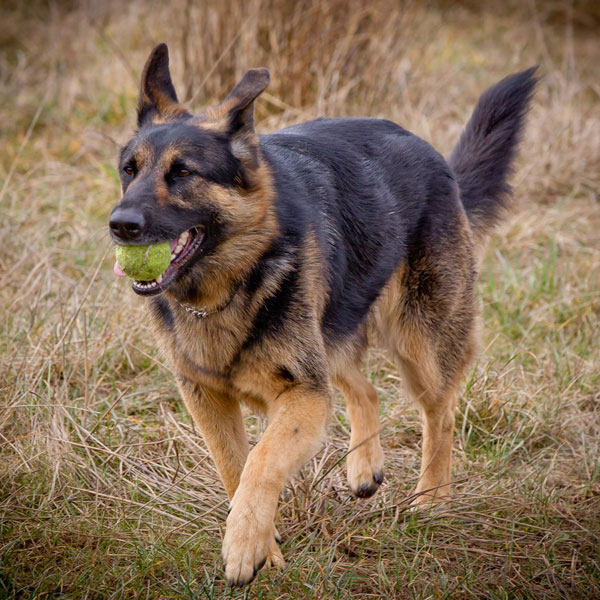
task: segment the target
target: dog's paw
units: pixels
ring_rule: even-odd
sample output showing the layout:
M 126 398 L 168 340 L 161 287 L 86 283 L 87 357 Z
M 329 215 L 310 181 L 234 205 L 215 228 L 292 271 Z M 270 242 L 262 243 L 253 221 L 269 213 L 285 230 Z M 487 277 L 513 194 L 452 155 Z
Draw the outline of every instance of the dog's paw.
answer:
M 277 532 L 276 535 L 271 544 L 271 545 L 265 566 L 267 568 L 281 569 L 285 567 L 286 564 L 279 546 L 279 538 Z
M 256 512 L 246 505 L 239 505 L 234 503 L 227 519 L 225 535 L 222 548 L 222 555 L 227 583 L 232 587 L 247 585 L 254 579 L 257 573 L 264 565 L 278 567 L 286 566 L 276 539 L 276 531 L 272 519 L 264 518 L 258 518 Z
M 366 498 L 372 496 L 377 490 L 383 481 L 384 477 L 383 465 L 384 461 L 383 454 L 379 440 L 372 440 L 365 444 L 358 446 L 348 454 L 347 459 L 348 482 L 355 496 L 362 498 Z
M 410 503 L 410 510 L 415 511 L 423 509 L 432 508 L 442 502 L 447 501 L 450 497 L 450 484 L 439 485 L 432 482 L 429 482 L 425 484 L 417 486 L 413 494 L 413 498 Z

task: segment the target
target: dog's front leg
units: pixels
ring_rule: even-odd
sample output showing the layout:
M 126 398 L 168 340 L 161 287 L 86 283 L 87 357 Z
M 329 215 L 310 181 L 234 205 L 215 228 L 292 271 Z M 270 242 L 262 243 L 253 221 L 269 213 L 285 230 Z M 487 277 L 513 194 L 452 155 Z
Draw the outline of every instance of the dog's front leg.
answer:
M 187 408 L 200 430 L 221 477 L 230 501 L 235 494 L 248 453 L 249 447 L 245 431 L 240 405 L 236 399 L 209 389 L 202 389 L 194 383 L 182 378 L 178 380 L 180 391 Z
M 238 487 L 249 449 L 240 405 L 237 399 L 226 394 L 203 388 L 184 378 L 179 378 L 178 381 L 181 394 L 188 409 L 200 430 L 225 487 L 230 503 Z M 282 568 L 285 564 L 278 543 L 279 534 L 274 530 L 268 553 L 268 565 Z
M 328 390 L 319 391 L 298 385 L 278 397 L 276 406 L 269 409 L 269 424 L 262 438 L 249 454 L 227 520 L 223 548 L 223 559 L 226 571 L 226 579 L 231 586 L 248 584 L 266 561 L 274 534 L 274 521 L 279 495 L 287 479 L 321 447 L 324 436 L 331 403 Z

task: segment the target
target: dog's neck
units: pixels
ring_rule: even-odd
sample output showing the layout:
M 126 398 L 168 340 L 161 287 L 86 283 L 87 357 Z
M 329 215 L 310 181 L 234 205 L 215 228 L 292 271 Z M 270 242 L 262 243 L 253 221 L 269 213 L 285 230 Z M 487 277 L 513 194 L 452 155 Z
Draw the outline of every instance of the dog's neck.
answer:
M 228 299 L 221 304 L 211 308 L 204 306 L 200 307 L 175 300 L 179 306 L 185 310 L 188 313 L 199 319 L 203 319 L 220 312 L 226 309 L 232 302 L 242 286 L 242 281 L 239 281 L 234 287 Z

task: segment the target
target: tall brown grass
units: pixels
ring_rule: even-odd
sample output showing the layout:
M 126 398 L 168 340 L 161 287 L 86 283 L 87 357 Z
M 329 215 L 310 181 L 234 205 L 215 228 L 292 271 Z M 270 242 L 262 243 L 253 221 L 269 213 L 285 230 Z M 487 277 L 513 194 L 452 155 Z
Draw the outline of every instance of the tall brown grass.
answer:
M 150 48 L 162 40 L 170 45 L 174 77 L 180 96 L 197 110 L 222 98 L 249 66 L 267 66 L 273 82 L 257 105 L 257 126 L 262 133 L 317 116 L 367 115 L 393 119 L 449 154 L 480 92 L 506 74 L 539 63 L 542 76 L 514 177 L 517 210 L 494 238 L 482 267 L 480 286 L 485 318 L 484 351 L 469 377 L 460 403 L 455 468 L 456 498 L 432 513 L 408 514 L 406 500 L 417 477 L 418 413 L 402 401 L 401 381 L 391 365 L 374 352 L 365 367 L 380 393 L 388 479 L 378 496 L 364 503 L 351 500 L 344 479 L 343 459 L 349 430 L 342 407 L 336 409 L 326 449 L 290 483 L 282 499 L 281 530 L 289 566 L 283 574 L 262 572 L 251 593 L 263 598 L 429 597 L 590 597 L 599 594 L 600 476 L 599 450 L 600 176 L 600 13 L 595 2 L 468 2 L 264 0 L 241 2 L 174 0 L 170 2 L 102 2 L 4 2 L 0 11 L 0 292 L 2 325 L 0 375 L 0 597 L 137 598 L 219 598 L 223 592 L 217 553 L 225 514 L 225 495 L 203 444 L 178 399 L 168 368 L 159 362 L 143 316 L 142 301 L 112 276 L 106 217 L 119 195 L 114 156 L 132 129 L 139 73 Z M 249 416 L 248 427 L 256 439 L 263 422 Z

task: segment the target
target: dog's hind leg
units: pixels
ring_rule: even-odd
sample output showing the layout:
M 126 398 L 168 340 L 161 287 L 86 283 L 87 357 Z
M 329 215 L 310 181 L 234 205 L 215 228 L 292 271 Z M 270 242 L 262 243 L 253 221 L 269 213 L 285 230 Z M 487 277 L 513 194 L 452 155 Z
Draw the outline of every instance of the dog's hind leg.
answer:
M 422 257 L 418 256 L 399 270 L 378 302 L 374 312 L 374 332 L 400 367 L 409 396 L 421 407 L 423 421 L 423 445 L 422 464 L 414 504 L 420 504 L 439 500 L 450 493 L 452 443 L 458 390 L 467 367 L 474 355 L 477 312 L 474 294 L 475 271 L 470 238 L 459 229 L 458 233 L 449 230 L 439 240 L 435 252 L 425 247 Z
M 365 498 L 374 494 L 384 479 L 383 464 L 384 460 L 379 433 L 380 426 L 377 393 L 375 389 L 364 377 L 357 366 L 354 365 L 335 376 L 334 384 L 340 388 L 346 400 L 347 408 L 351 426 L 351 437 L 347 459 L 348 481 L 353 493 L 358 497 Z
M 442 378 L 436 373 L 428 372 L 427 362 L 414 362 L 408 359 L 400 359 L 399 363 L 410 396 L 421 408 L 423 424 L 422 453 L 420 475 L 415 491 L 414 505 L 426 504 L 432 501 L 438 501 L 450 495 L 451 469 L 451 460 L 455 419 L 455 413 L 458 391 L 458 381 L 445 385 L 439 385 Z

